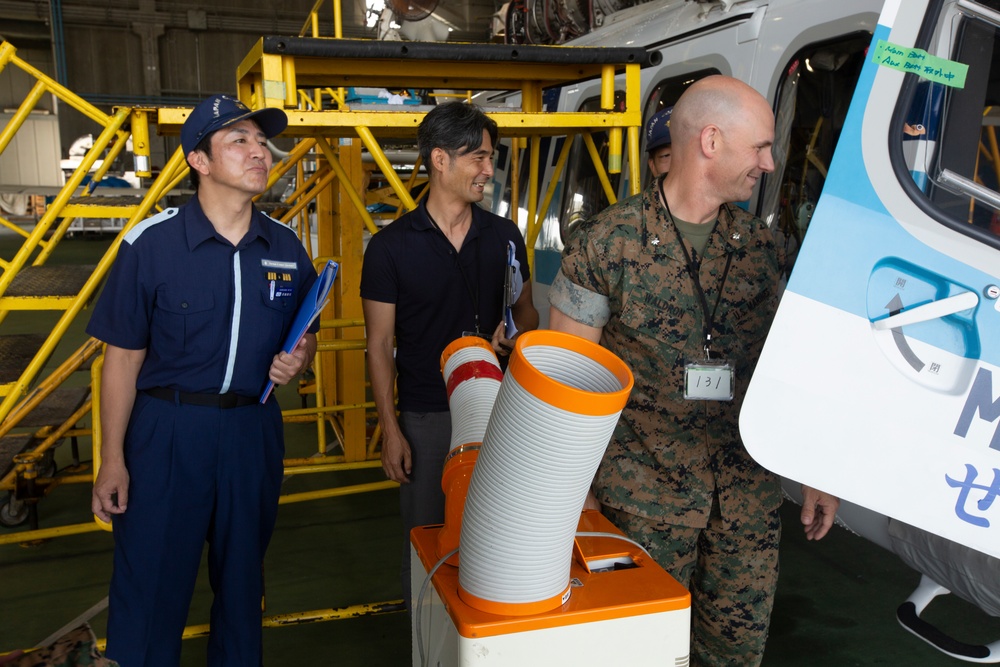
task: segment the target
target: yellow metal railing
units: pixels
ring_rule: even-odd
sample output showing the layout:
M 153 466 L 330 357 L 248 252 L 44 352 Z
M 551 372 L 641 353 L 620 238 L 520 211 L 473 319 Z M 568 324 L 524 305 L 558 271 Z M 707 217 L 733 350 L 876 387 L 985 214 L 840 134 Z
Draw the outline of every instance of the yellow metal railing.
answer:
M 363 234 L 378 232 L 361 188 L 360 145 L 370 153 L 398 202 L 396 216 L 418 204 L 410 193 L 419 180 L 419 158 L 407 180 L 397 174 L 381 145 L 386 141 L 412 140 L 427 109 L 350 110 L 346 104 L 346 85 L 468 90 L 460 95 L 468 101 L 476 90 L 503 88 L 520 92 L 521 108 L 490 113 L 511 145 L 511 211 L 517 214 L 520 183 L 528 179 L 526 238 L 530 264 L 534 266 L 534 245 L 565 168 L 573 138 L 581 135 L 609 202 L 616 199 L 607 174 L 622 169 L 625 149 L 633 194 L 639 190 L 638 134 L 641 121 L 639 62 L 563 67 L 552 65 L 466 61 L 428 63 L 417 61 L 386 62 L 357 58 L 323 60 L 270 53 L 261 39 L 238 66 L 238 96 L 253 109 L 268 106 L 289 109 L 288 136 L 298 139 L 292 151 L 271 170 L 268 187 L 290 173 L 297 179 L 279 220 L 295 225 L 310 254 L 336 257 L 342 268 L 337 280 L 338 292 L 320 322 L 321 333 L 314 365 L 316 406 L 282 411 L 286 423 L 315 423 L 317 436 L 314 455 L 284 460 L 286 475 L 297 475 L 378 467 L 379 427 L 369 434 L 363 426 L 375 406 L 367 397 L 364 373 L 356 362 L 366 350 L 358 291 Z M 104 151 L 108 158 L 94 176 L 100 178 L 126 144 L 130 125 L 136 155 L 149 157 L 148 124 L 154 114 L 160 132 L 178 131 L 189 109 L 119 109 L 108 116 L 17 58 L 10 44 L 0 44 L 0 71 L 11 62 L 39 80 L 0 136 L 1 152 L 43 94 L 49 91 L 105 128 L 63 191 L 31 232 L 21 232 L 25 246 L 11 262 L 1 260 L 0 295 L 37 249 L 36 264 L 47 260 L 69 224 L 60 212 Z M 91 298 L 110 267 L 123 236 L 150 213 L 164 196 L 179 185 L 189 170 L 179 149 L 147 192 L 71 307 L 67 308 L 22 377 L 0 403 L 0 436 L 8 431 L 84 361 L 96 354 L 100 343 L 90 340 L 31 393 L 27 391 L 85 303 Z M 601 78 L 601 111 L 590 113 L 547 113 L 542 108 L 542 89 L 586 78 Z M 88 474 L 59 476 L 57 483 L 91 483 L 100 468 L 100 375 L 104 355 L 98 355 L 91 369 L 93 470 Z M 284 625 L 399 610 L 398 601 L 264 618 L 265 625 Z M 0 534 L 0 545 L 18 543 L 110 529 L 96 520 L 86 523 Z M 396 482 L 381 481 L 281 495 L 281 505 L 393 488 Z M 544 166 L 540 148 L 544 136 L 566 137 L 548 184 L 541 183 Z M 317 0 L 299 36 L 319 37 L 321 0 Z M 609 132 L 607 169 L 595 148 L 592 132 Z M 49 432 L 39 448 L 42 452 L 70 432 L 69 423 Z M 624 108 L 613 109 L 617 76 L 624 79 Z M 342 37 L 340 2 L 332 0 L 335 37 Z M 325 429 L 330 424 L 343 452 L 334 454 Z M 208 626 L 186 627 L 184 637 L 203 636 Z M 11 474 L 0 480 L 0 490 L 13 488 Z M 315 219 L 318 247 L 312 248 L 312 223 Z M 83 418 L 85 407 L 70 418 Z M 0 217 L 0 226 L 15 227 Z
M 62 237 L 71 220 L 66 219 L 59 223 L 63 209 L 91 170 L 99 157 L 107 150 L 107 158 L 93 176 L 93 182 L 99 182 L 126 144 L 130 132 L 121 129 L 132 113 L 129 109 L 119 110 L 111 116 L 105 113 L 17 56 L 15 47 L 9 42 L 1 42 L 0 47 L 0 73 L 10 64 L 37 81 L 0 134 L 0 154 L 4 151 L 45 94 L 52 94 L 68 107 L 77 110 L 104 128 L 71 176 L 55 201 L 47 207 L 46 212 L 29 234 L 0 216 L 0 225 L 15 231 L 26 240 L 12 261 L 0 260 L 0 266 L 5 270 L 0 277 L 0 297 L 4 294 L 15 276 L 28 262 L 38 248 L 43 248 L 31 263 L 35 266 L 43 265 Z M 0 321 L 6 313 L 0 312 Z M 81 195 L 88 196 L 88 190 Z
M 361 180 L 354 156 L 350 167 L 343 159 L 344 139 L 353 136 L 369 152 L 398 201 L 397 214 L 417 206 L 410 192 L 418 179 L 419 159 L 406 182 L 397 174 L 381 146 L 383 139 L 412 138 L 426 110 L 352 111 L 339 105 L 336 111 L 323 111 L 316 98 L 300 94 L 306 90 L 323 91 L 336 97 L 335 85 L 367 75 L 383 77 L 388 69 L 398 82 L 411 83 L 414 77 L 423 77 L 422 83 L 453 84 L 471 89 L 508 85 L 521 92 L 521 108 L 491 114 L 512 144 L 511 177 L 512 211 L 519 210 L 516 200 L 527 169 L 528 191 L 526 231 L 529 263 L 533 263 L 533 248 L 565 167 L 573 137 L 581 135 L 609 201 L 616 196 L 590 133 L 597 131 L 610 132 L 610 167 L 621 166 L 622 132 L 626 132 L 633 190 L 638 188 L 639 64 L 559 67 L 550 64 L 524 68 L 521 63 L 445 62 L 443 72 L 422 62 L 366 63 L 358 59 L 326 61 L 267 53 L 262 39 L 241 63 L 239 91 L 252 106 L 294 104 L 287 134 L 299 139 L 289 154 L 272 168 L 269 186 L 291 172 L 298 179 L 280 220 L 297 224 L 301 238 L 312 254 L 331 254 L 343 258 L 340 281 L 349 280 L 355 290 L 360 270 L 361 229 L 374 234 L 378 229 L 367 209 L 365 198 L 353 184 Z M 347 414 L 369 415 L 373 405 L 369 400 L 343 399 L 340 392 L 351 383 L 362 390 L 349 392 L 364 397 L 364 377 L 340 378 L 344 355 L 364 353 L 365 343 L 355 332 L 362 327 L 358 294 L 345 291 L 333 306 L 347 314 L 324 317 L 323 330 L 355 330 L 347 338 L 320 340 L 318 360 L 333 354 L 337 360 L 324 372 L 322 363 L 316 365 L 316 407 L 285 411 L 287 421 L 314 421 L 317 425 L 317 456 L 332 463 L 350 463 L 375 458 L 379 430 L 370 435 L 339 430 L 338 423 Z M 127 119 L 140 144 L 148 146 L 147 114 L 143 110 L 123 109 L 108 117 L 43 76 L 22 108 L 27 109 L 50 88 L 107 126 L 95 144 L 106 148 L 90 152 L 55 204 L 64 203 L 103 150 L 118 154 L 129 134 L 121 129 Z M 5 418 L 23 396 L 82 305 L 91 297 L 113 261 L 121 234 L 73 304 L 62 317 L 21 379 L 0 404 L 0 418 Z M 601 78 L 603 108 L 597 113 L 543 113 L 540 97 L 544 86 L 584 74 Z M 180 150 L 174 154 L 122 231 L 126 233 L 149 213 L 166 192 L 178 185 L 188 171 Z M 541 136 L 566 136 L 548 184 L 542 184 Z M 161 131 L 179 128 L 189 111 L 180 109 L 155 109 L 157 124 Z M 331 244 L 328 215 L 357 219 L 359 227 L 342 227 Z M 346 452 L 342 455 L 328 455 L 325 424 L 330 423 Z M 624 110 L 612 110 L 618 71 L 625 72 Z M 0 289 L 8 282 L 28 253 L 23 249 L 0 278 Z M 331 253 L 312 246 L 312 218 L 316 218 L 319 244 L 347 249 Z M 29 236 L 25 247 L 45 243 L 42 223 Z M 18 62 L 9 47 L 0 51 L 0 62 Z M 360 449 L 346 447 L 360 437 L 366 441 Z M 11 128 L 5 128 L 0 143 L 9 142 Z M 48 212 L 45 224 L 58 219 L 56 212 Z M 520 159 L 520 145 L 527 149 L 527 160 Z M 340 203 L 331 208 L 331 189 Z M 14 421 L 1 426 L 9 431 Z M 65 220 L 55 231 L 65 230 Z
M 0 403 L 0 424 L 5 420 L 14 407 L 26 394 L 30 385 L 39 375 L 46 361 L 62 339 L 70 325 L 94 294 L 111 266 L 117 254 L 117 249 L 125 233 L 145 218 L 155 205 L 167 192 L 166 186 L 174 182 L 180 172 L 186 173 L 187 166 L 179 149 L 170 159 L 158 178 L 151 186 L 115 241 L 103 257 L 70 306 L 63 312 L 55 326 L 50 330 L 42 347 Z M 129 114 L 120 110 L 116 117 L 123 121 Z M 8 267 L 2 278 L 14 271 Z
M 299 32 L 300 37 L 305 36 L 320 37 L 320 12 L 323 5 L 327 4 L 327 0 L 316 0 L 308 15 L 306 20 Z M 332 6 L 333 16 L 333 25 L 334 37 L 339 39 L 343 37 L 342 28 L 343 23 L 342 14 L 342 9 L 340 0 L 328 0 Z

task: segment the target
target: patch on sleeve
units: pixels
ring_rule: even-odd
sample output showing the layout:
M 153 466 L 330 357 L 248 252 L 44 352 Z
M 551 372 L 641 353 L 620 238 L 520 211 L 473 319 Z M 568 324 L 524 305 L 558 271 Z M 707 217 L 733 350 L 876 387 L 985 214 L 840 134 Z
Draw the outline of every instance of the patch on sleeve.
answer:
M 551 305 L 572 319 L 583 324 L 597 328 L 603 328 L 610 319 L 611 314 L 608 297 L 575 284 L 567 279 L 560 269 L 553 281 L 549 291 L 549 301 Z

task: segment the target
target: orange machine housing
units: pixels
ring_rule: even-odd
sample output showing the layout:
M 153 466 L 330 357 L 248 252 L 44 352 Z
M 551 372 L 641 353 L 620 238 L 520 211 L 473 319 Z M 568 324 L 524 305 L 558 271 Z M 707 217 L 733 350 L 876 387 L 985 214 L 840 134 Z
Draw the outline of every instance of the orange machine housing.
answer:
M 428 574 L 440 560 L 437 554 L 439 526 L 418 527 L 411 532 L 412 588 L 414 597 L 413 630 L 413 665 L 497 665 L 564 664 L 567 659 L 583 665 L 632 664 L 686 664 L 689 649 L 690 594 L 637 546 L 630 542 L 599 512 L 583 511 L 577 532 L 603 534 L 607 536 L 578 536 L 573 548 L 569 599 L 559 608 L 532 615 L 507 616 L 480 610 L 465 603 L 459 593 L 459 569 L 444 563 L 437 569 L 422 598 L 418 596 Z M 417 636 L 418 614 L 421 637 Z

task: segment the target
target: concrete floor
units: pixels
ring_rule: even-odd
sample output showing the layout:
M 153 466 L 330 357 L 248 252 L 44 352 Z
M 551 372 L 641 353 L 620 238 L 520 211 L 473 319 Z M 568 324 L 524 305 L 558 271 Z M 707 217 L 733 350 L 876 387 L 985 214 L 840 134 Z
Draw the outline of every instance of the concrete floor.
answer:
M 928 667 L 959 664 L 912 637 L 895 622 L 894 611 L 920 579 L 892 554 L 838 527 L 821 543 L 806 542 L 796 524 L 796 508 L 789 504 L 783 511 L 786 526 L 782 544 L 781 576 L 764 667 L 843 667 L 869 665 Z M 265 568 L 268 614 L 284 614 L 398 600 L 399 526 L 396 491 L 381 492 L 282 506 Z M 62 537 L 34 547 L 0 546 L 0 651 L 32 646 L 103 599 L 110 574 L 112 539 L 107 533 Z M 410 661 L 410 632 L 406 614 L 395 613 L 265 630 L 265 665 L 364 665 L 370 667 L 405 665 Z M 926 618 L 968 641 L 991 641 L 1000 637 L 1000 620 L 988 617 L 961 600 L 945 597 L 932 604 Z M 88 520 L 86 487 L 62 488 L 41 504 L 43 526 Z M 287 482 L 286 492 L 338 483 L 349 484 L 378 479 L 378 470 L 338 474 L 339 479 L 297 478 Z M 189 624 L 207 623 L 211 595 L 203 572 L 191 608 Z M 182 666 L 204 665 L 205 639 L 185 641 Z M 103 636 L 106 613 L 102 611 L 90 621 L 97 636 Z
M 929 667 L 961 664 L 937 652 L 902 629 L 894 619 L 895 608 L 907 597 L 920 578 L 892 554 L 838 527 L 820 543 L 806 542 L 798 523 L 796 506 L 788 504 L 783 510 L 785 528 L 782 542 L 781 575 L 764 667 L 845 667 L 865 665 Z M 265 568 L 268 614 L 285 614 L 399 600 L 398 571 L 400 540 L 397 491 L 389 490 L 281 506 Z M 36 546 L 0 545 L 0 653 L 30 647 L 99 603 L 105 597 L 111 568 L 112 536 L 104 532 L 57 538 Z M 265 630 L 265 665 L 333 665 L 398 666 L 410 663 L 410 631 L 406 613 L 393 613 Z M 1000 640 L 1000 619 L 990 617 L 951 595 L 932 604 L 925 618 L 969 643 Z M 42 527 L 90 521 L 88 485 L 69 485 L 57 489 L 39 505 Z M 285 493 L 383 480 L 380 469 L 299 476 L 287 480 Z M 291 424 L 287 430 L 289 456 L 306 455 L 314 446 L 310 427 Z M 211 595 L 203 572 L 191 607 L 189 624 L 207 623 Z M 104 240 L 70 239 L 63 250 L 78 258 L 100 253 Z M 185 641 L 182 666 L 204 665 L 205 639 Z M 41 315 L 10 323 L 18 327 L 45 326 L 45 316 Z M 106 611 L 94 615 L 90 624 L 100 638 L 104 633 Z M 278 396 L 286 408 L 297 405 L 297 397 L 287 388 Z M 69 447 L 60 447 L 56 462 L 62 467 L 69 463 Z M 0 257 L 9 258 L 10 254 L 0 238 Z M 82 442 L 84 458 L 89 459 L 89 441 Z M 81 336 L 82 322 L 73 330 Z M 559 664 L 555 658 L 541 664 Z

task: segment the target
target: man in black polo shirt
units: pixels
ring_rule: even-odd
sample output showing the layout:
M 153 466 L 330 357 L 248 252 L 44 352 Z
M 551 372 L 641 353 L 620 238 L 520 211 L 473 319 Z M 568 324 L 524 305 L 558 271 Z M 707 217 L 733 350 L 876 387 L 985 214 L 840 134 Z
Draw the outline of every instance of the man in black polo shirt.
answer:
M 387 477 L 401 484 L 400 503 L 404 529 L 402 580 L 405 602 L 410 608 L 409 533 L 413 527 L 444 522 L 444 496 L 441 486 L 442 467 L 449 450 L 451 425 L 448 401 L 440 367 L 440 356 L 447 344 L 466 333 L 488 338 L 502 361 L 514 343 L 504 335 L 503 298 L 508 249 L 512 243 L 524 286 L 511 311 L 518 332 L 537 328 L 538 314 L 532 303 L 530 276 L 524 242 L 516 224 L 477 207 L 493 174 L 492 158 L 498 135 L 497 124 L 475 106 L 450 102 L 427 113 L 418 130 L 418 149 L 429 176 L 429 193 L 420 206 L 373 236 L 365 252 L 361 289 L 367 331 L 369 372 L 382 430 L 382 464 Z M 393 380 L 398 382 L 398 420 L 393 400 Z

